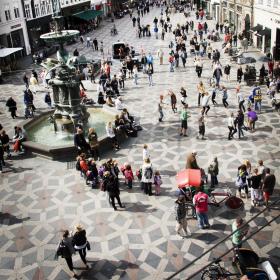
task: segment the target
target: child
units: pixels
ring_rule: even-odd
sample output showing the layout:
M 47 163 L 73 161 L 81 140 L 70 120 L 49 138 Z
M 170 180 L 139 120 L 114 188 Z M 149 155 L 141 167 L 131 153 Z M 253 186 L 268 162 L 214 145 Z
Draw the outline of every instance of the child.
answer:
M 127 184 L 129 189 L 132 189 L 132 185 L 134 178 L 132 170 L 130 165 L 128 165 L 130 164 L 126 165 L 126 168 L 124 172 L 125 180 Z
M 162 184 L 161 175 L 160 177 L 160 173 L 161 172 L 157 171 L 156 170 L 154 178 L 155 190 L 155 195 L 157 195 L 157 197 L 160 193 L 160 187 Z
M 144 161 L 149 158 L 150 160 L 150 155 L 147 144 L 144 144 L 143 149 L 143 161 Z

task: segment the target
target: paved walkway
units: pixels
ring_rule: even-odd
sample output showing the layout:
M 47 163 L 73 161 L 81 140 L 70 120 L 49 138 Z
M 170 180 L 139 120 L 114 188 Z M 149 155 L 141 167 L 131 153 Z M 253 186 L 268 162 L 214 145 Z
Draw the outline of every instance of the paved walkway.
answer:
M 236 64 L 232 65 L 231 83 L 221 81 L 229 87 L 229 110 L 221 106 L 221 96 L 216 97 L 219 105 L 211 108 L 206 125 L 206 141 L 196 139 L 198 127 L 197 120 L 200 109 L 196 105 L 197 96 L 196 87 L 198 80 L 195 74 L 192 58 L 189 57 L 186 69 L 179 68 L 173 73 L 169 73 L 167 59 L 161 67 L 155 59 L 154 87 L 148 87 L 148 78 L 140 73 L 139 86 L 134 86 L 132 81 L 126 81 L 126 89 L 122 92 L 124 101 L 133 115 L 139 116 L 144 129 L 137 138 L 132 139 L 117 152 L 109 152 L 108 157 L 116 158 L 120 164 L 130 162 L 134 170 L 142 164 L 142 147 L 145 142 L 149 145 L 153 164 L 155 168 L 160 170 L 163 178 L 162 194 L 158 197 L 149 197 L 142 194 L 136 181 L 132 190 L 128 192 L 122 185 L 121 199 L 126 205 L 125 211 L 114 212 L 108 204 L 104 193 L 89 189 L 74 169 L 68 169 L 66 162 L 54 162 L 36 157 L 28 158 L 17 156 L 7 161 L 7 166 L 0 178 L 1 209 L 0 218 L 0 279 L 34 279 L 64 280 L 70 278 L 68 269 L 63 259 L 56 262 L 53 257 L 60 237 L 61 229 L 71 228 L 79 222 L 85 226 L 92 248 L 87 257 L 90 262 L 90 269 L 86 272 L 77 254 L 74 258 L 74 264 L 81 279 L 163 279 L 200 255 L 211 246 L 231 232 L 231 225 L 236 215 L 242 215 L 247 221 L 263 207 L 253 210 L 247 201 L 243 213 L 231 213 L 224 207 L 210 209 L 210 223 L 213 225 L 209 231 L 198 230 L 195 220 L 189 220 L 189 226 L 193 233 L 191 237 L 183 240 L 175 235 L 174 201 L 175 197 L 175 173 L 184 167 L 187 154 L 194 150 L 198 151 L 198 164 L 206 170 L 215 155 L 220 163 L 219 187 L 229 186 L 235 193 L 234 183 L 237 167 L 248 158 L 255 166 L 258 159 L 263 159 L 266 166 L 270 167 L 280 180 L 280 152 L 279 145 L 280 123 L 279 115 L 272 110 L 269 99 L 264 95 L 264 109 L 257 124 L 257 131 L 252 134 L 246 131 L 243 140 L 227 141 L 227 113 L 237 110 L 237 101 L 234 95 Z M 137 39 L 130 18 L 115 21 L 120 35 L 110 37 L 110 24 L 106 24 L 93 35 L 104 42 L 104 46 L 110 46 L 113 41 L 122 40 L 133 45 L 138 51 L 142 48 L 155 54 L 160 45 L 167 55 L 171 34 L 167 34 L 165 42 L 151 38 Z M 163 123 L 158 123 L 157 103 L 161 94 L 166 94 L 168 89 L 172 89 L 178 94 L 181 86 L 186 87 L 190 106 L 189 138 L 181 138 L 178 134 L 180 124 L 178 115 L 173 113 L 168 105 L 164 110 L 165 117 Z M 275 263 L 279 263 L 280 247 L 279 218 L 244 245 L 256 250 L 262 257 L 269 257 Z M 9 77 L 5 84 L 1 85 L 0 122 L 11 135 L 13 126 L 17 125 L 21 120 L 11 120 L 6 111 L 4 100 L 9 96 L 14 96 L 19 104 L 19 115 L 23 116 L 21 75 Z M 231 246 L 230 239 L 194 265 L 177 280 L 185 277 Z M 250 230 L 254 230 L 278 214 L 276 209 L 261 215 L 250 223 Z M 211 72 L 210 62 L 205 58 L 202 79 L 206 84 Z M 35 97 L 35 103 L 38 108 L 47 108 L 43 102 L 44 93 L 38 93 Z M 151 23 L 155 15 L 159 16 L 159 9 L 152 9 L 149 15 L 144 16 L 144 23 Z M 100 55 L 85 47 L 81 49 L 78 44 L 79 52 L 93 58 Z M 184 20 L 180 13 L 171 17 L 173 25 Z M 88 82 L 89 95 L 95 96 L 95 88 Z M 242 92 L 247 96 L 251 88 L 242 85 Z M 222 65 L 228 61 L 228 56 L 222 54 Z M 230 255 L 223 259 L 226 264 L 230 263 Z M 118 62 L 114 61 L 113 70 L 118 69 Z M 214 46 L 221 49 L 221 43 L 215 43 Z M 274 200 L 280 194 L 276 190 Z M 77 46 L 70 46 L 71 51 Z

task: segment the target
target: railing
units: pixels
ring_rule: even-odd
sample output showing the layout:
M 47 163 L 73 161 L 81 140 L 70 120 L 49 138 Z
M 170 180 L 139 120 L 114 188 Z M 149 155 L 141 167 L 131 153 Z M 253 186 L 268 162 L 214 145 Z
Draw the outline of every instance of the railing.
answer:
M 248 221 L 245 223 L 238 229 L 234 231 L 230 234 L 228 235 L 206 251 L 200 256 L 195 259 L 167 278 L 166 279 L 166 280 L 170 280 L 193 265 L 194 264 L 204 256 L 211 252 L 214 249 L 231 237 L 238 230 L 243 229 L 248 226 L 249 223 L 264 212 L 268 210 L 271 206 L 276 205 L 279 201 L 280 203 L 280 198 L 275 201 L 254 216 Z M 246 241 L 252 237 L 254 235 L 267 226 L 280 217 L 280 214 L 279 214 L 263 226 L 255 231 L 247 237 L 247 238 L 243 240 Z M 191 279 L 195 276 L 201 272 L 210 265 L 214 263 L 216 261 L 212 261 L 197 271 L 186 278 L 185 277 L 186 280 Z M 234 249 L 233 247 L 227 251 L 220 256 L 218 257 L 220 258 L 224 257 L 226 255 Z

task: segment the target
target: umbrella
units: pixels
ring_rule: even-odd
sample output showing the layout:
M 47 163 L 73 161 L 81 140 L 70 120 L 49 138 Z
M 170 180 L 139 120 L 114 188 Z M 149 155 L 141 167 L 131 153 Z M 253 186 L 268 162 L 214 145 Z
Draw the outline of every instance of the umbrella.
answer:
M 201 170 L 199 169 L 186 169 L 177 173 L 176 178 L 177 184 L 179 188 L 182 188 L 186 186 L 200 187 L 201 185 Z

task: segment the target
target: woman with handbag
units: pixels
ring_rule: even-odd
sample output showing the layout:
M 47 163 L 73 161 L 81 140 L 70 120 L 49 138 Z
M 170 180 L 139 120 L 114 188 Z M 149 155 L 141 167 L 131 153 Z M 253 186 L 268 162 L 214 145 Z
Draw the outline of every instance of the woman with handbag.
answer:
M 77 225 L 75 234 L 73 236 L 72 243 L 73 245 L 75 250 L 78 251 L 81 258 L 81 259 L 86 266 L 86 269 L 89 269 L 89 266 L 87 265 L 86 254 L 86 249 L 90 250 L 90 246 L 87 240 L 85 228 L 84 230 L 81 225 Z
M 72 273 L 72 277 L 76 278 L 76 275 L 73 269 L 73 266 L 72 255 L 75 254 L 75 250 L 72 244 L 72 240 L 70 236 L 69 238 L 69 231 L 67 230 L 66 229 L 63 233 L 62 239 L 59 244 L 55 255 L 55 259 L 57 260 L 59 256 L 65 259 L 66 262 L 69 268 Z

